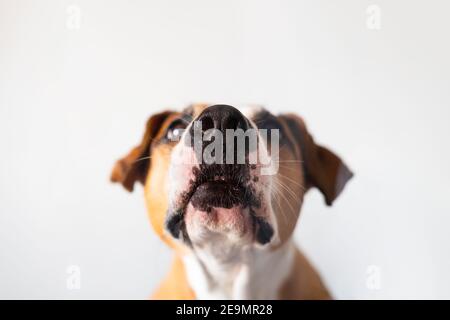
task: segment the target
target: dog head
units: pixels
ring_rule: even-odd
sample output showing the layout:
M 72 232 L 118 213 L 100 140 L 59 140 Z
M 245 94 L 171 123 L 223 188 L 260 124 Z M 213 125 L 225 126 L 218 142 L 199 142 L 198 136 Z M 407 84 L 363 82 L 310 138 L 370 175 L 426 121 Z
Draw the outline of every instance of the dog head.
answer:
M 151 222 L 157 233 L 169 244 L 181 250 L 194 246 L 201 246 L 214 240 L 241 246 L 278 246 L 291 236 L 298 219 L 304 195 L 309 188 L 316 187 L 321 191 L 327 205 L 331 205 L 353 175 L 342 160 L 331 151 L 315 143 L 301 118 L 292 114 L 275 116 L 263 108 L 255 107 L 240 109 L 225 105 L 192 105 L 182 112 L 166 111 L 154 115 L 148 120 L 142 142 L 115 164 L 111 177 L 112 181 L 121 183 L 128 191 L 132 191 L 136 181 L 144 184 L 145 197 Z

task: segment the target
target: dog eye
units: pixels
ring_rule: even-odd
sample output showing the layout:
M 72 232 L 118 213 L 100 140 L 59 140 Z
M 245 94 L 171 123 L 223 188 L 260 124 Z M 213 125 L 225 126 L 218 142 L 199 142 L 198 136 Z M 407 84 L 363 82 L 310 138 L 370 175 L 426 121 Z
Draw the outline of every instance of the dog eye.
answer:
M 181 119 L 178 119 L 171 123 L 166 132 L 166 138 L 170 141 L 179 141 L 186 127 L 186 126 Z

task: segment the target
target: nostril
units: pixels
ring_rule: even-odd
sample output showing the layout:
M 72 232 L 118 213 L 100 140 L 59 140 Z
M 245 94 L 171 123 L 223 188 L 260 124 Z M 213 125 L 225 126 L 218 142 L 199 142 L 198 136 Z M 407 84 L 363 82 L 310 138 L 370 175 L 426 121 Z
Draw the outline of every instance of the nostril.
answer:
M 213 119 L 209 116 L 205 116 L 203 117 L 202 117 L 200 121 L 201 121 L 202 127 L 202 131 L 207 131 L 205 130 L 213 129 L 214 127 L 214 123 Z
M 239 122 L 237 126 L 238 129 L 243 129 L 245 132 L 249 127 L 248 123 L 243 117 Z
M 239 125 L 241 120 L 235 117 L 231 116 L 232 117 L 228 117 L 223 120 L 223 129 L 231 129 L 235 130 L 240 127 Z

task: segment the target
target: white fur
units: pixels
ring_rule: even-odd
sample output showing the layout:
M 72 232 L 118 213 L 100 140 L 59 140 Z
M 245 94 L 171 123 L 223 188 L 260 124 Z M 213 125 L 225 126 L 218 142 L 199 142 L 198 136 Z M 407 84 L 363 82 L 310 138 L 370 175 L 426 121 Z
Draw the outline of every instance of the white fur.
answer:
M 221 245 L 213 241 L 205 248 L 199 249 L 195 247 L 192 254 L 185 255 L 183 259 L 189 284 L 195 293 L 197 299 L 277 299 L 281 287 L 293 268 L 294 246 L 291 240 L 275 250 L 256 246 L 236 249 L 241 251 L 235 256 L 231 253 L 229 257 L 223 257 L 221 252 L 217 252 Z

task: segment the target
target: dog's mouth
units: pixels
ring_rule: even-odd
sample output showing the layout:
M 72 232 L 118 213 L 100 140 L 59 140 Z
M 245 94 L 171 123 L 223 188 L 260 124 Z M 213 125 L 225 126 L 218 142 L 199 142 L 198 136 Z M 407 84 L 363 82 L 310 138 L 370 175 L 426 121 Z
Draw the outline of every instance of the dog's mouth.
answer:
M 182 196 L 182 206 L 186 206 L 189 202 L 198 210 L 209 212 L 212 207 L 227 208 L 238 205 L 245 207 L 253 206 L 254 207 L 259 207 L 260 203 L 249 183 L 250 179 L 249 166 L 244 164 L 240 165 L 217 164 L 207 165 L 203 164 L 198 167 L 192 168 L 195 179 L 190 182 L 188 190 Z
M 167 226 L 170 233 L 176 238 L 182 238 L 185 242 L 190 243 L 189 226 L 194 229 L 193 224 L 207 228 L 216 232 L 233 232 L 247 235 L 251 233 L 257 242 L 263 244 L 270 242 L 274 232 L 270 224 L 256 213 L 261 206 L 261 195 L 256 194 L 250 182 L 250 167 L 244 164 L 240 165 L 215 164 L 211 165 L 201 165 L 193 169 L 194 179 L 190 181 L 189 188 L 183 194 L 177 210 L 168 213 Z
M 243 186 L 226 180 L 222 177 L 216 177 L 217 180 L 204 182 L 195 189 L 190 199 L 190 202 L 195 209 L 210 213 L 213 208 L 224 208 L 229 209 L 235 206 L 244 205 L 246 201 L 244 196 L 248 191 Z

